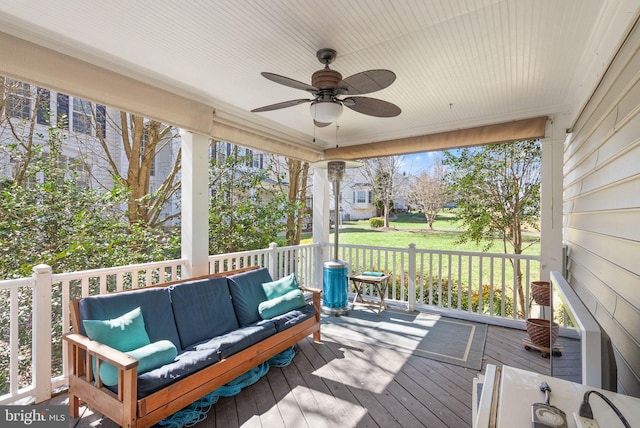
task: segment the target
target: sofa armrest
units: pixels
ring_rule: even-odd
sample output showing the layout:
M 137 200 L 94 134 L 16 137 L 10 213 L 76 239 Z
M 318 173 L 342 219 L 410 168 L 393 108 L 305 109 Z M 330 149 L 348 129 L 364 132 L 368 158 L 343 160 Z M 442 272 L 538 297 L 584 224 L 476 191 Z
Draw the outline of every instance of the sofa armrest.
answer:
M 312 302 L 317 311 L 320 312 L 320 301 L 322 290 L 320 289 L 306 287 L 300 286 L 300 290 L 304 292 L 308 292 L 312 293 Z
M 299 287 L 302 291 L 306 292 L 310 292 L 315 294 L 316 293 L 322 293 L 322 290 L 320 289 L 307 287 L 301 286 Z
M 300 286 L 299 288 L 304 292 L 308 292 L 312 293 L 312 303 L 316 311 L 315 316 L 315 320 L 320 326 L 321 318 L 321 298 L 322 290 L 320 289 Z M 314 333 L 314 342 L 320 342 L 321 338 L 320 333 L 320 328 Z
M 94 357 L 96 370 L 98 372 L 101 364 L 108 363 L 114 366 L 118 371 L 117 397 L 120 402 L 127 402 L 130 396 L 135 401 L 137 394 L 137 376 L 138 360 L 120 351 L 76 333 L 70 333 L 63 336 L 69 346 L 69 356 L 70 378 L 73 376 L 89 385 L 93 385 L 99 389 L 104 386 L 99 376 L 94 375 Z M 77 414 L 78 400 L 74 398 L 71 414 Z
M 75 333 L 70 333 L 65 335 L 64 334 L 64 339 L 71 345 L 87 351 L 101 361 L 107 362 L 120 369 L 127 370 L 137 366 L 139 361 L 125 353 L 115 349 L 96 341 L 94 341 L 83 335 Z

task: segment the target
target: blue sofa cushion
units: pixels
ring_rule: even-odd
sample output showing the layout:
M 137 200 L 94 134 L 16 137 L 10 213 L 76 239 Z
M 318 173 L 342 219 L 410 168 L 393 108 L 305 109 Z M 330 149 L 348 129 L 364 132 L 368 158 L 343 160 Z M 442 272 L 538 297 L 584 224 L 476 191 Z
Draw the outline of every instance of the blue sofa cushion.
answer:
M 198 351 L 208 349 L 218 349 L 221 358 L 226 358 L 246 348 L 247 348 L 276 333 L 276 329 L 273 323 L 266 323 L 258 325 L 254 325 L 240 328 L 223 335 L 204 341 L 189 348 L 189 350 L 194 350 Z
M 266 295 L 262 287 L 263 283 L 271 282 L 272 279 L 266 267 L 260 269 L 254 270 L 234 275 L 228 277 L 229 288 L 238 321 L 241 327 L 252 325 L 261 319 L 258 310 L 258 305 L 263 301 L 267 300 Z
M 300 289 L 296 289 L 281 296 L 270 299 L 260 303 L 258 309 L 261 319 L 269 319 L 286 313 L 290 311 L 306 305 L 304 295 Z
M 306 304 L 305 306 L 288 312 L 282 315 L 266 320 L 260 321 L 258 325 L 265 323 L 273 323 L 278 333 L 291 327 L 316 315 L 316 308 L 311 304 Z
M 195 343 L 224 334 L 239 327 L 229 291 L 226 278 L 209 278 L 182 283 L 170 287 L 170 291 L 173 308 L 173 314 L 175 318 L 182 347 L 184 349 Z
M 270 300 L 284 295 L 291 291 L 299 290 L 298 284 L 294 273 L 290 275 L 275 281 L 264 283 L 263 282 L 262 287 L 268 300 Z
M 155 342 L 130 351 L 125 353 L 138 360 L 138 369 L 137 373 L 141 374 L 169 363 L 173 362 L 177 355 L 177 349 L 170 341 L 166 340 Z M 117 367 L 105 362 L 100 365 L 100 377 L 103 383 L 108 386 L 118 385 L 118 376 Z
M 178 350 L 182 349 L 173 314 L 169 290 L 163 287 L 157 288 L 143 288 L 122 293 L 116 293 L 85 297 L 79 302 L 80 320 L 102 320 L 113 319 L 140 306 L 146 330 L 150 342 L 156 342 L 162 340 L 170 340 Z M 83 335 L 88 335 L 81 322 L 80 328 Z
M 220 361 L 219 349 L 213 347 L 212 348 L 199 350 L 190 350 L 179 353 L 174 361 L 149 371 L 138 376 L 138 399 L 142 398 L 167 386 L 195 372 Z M 115 387 L 110 387 L 113 392 Z

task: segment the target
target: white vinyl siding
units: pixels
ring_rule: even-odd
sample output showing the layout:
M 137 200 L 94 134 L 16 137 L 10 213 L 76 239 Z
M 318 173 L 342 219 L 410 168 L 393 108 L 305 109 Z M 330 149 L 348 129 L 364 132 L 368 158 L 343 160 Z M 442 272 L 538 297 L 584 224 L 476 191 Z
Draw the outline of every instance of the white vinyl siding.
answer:
M 618 391 L 640 398 L 640 226 L 640 110 L 640 30 L 637 24 L 607 71 L 595 93 L 585 107 L 573 128 L 573 134 L 565 148 L 564 161 L 564 239 L 568 247 L 568 280 L 611 340 L 616 360 Z

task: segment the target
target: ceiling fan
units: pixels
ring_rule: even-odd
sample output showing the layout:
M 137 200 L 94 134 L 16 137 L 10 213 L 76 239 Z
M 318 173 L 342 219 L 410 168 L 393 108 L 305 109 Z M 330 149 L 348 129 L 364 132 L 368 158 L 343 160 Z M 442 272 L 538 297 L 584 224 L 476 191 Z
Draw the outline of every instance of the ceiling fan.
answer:
M 290 107 L 309 102 L 311 114 L 315 125 L 319 127 L 327 126 L 336 120 L 342 113 L 343 105 L 359 113 L 379 117 L 395 117 L 401 113 L 401 109 L 393 103 L 369 97 L 354 97 L 353 95 L 365 94 L 384 89 L 395 81 L 396 75 L 391 70 L 377 69 L 360 72 L 348 77 L 343 80 L 340 72 L 329 69 L 329 65 L 337 56 L 337 51 L 326 48 L 317 51 L 316 55 L 319 61 L 325 65 L 324 69 L 313 72 L 311 85 L 283 76 L 263 71 L 261 75 L 274 82 L 290 87 L 306 91 L 313 95 L 312 99 L 305 98 L 282 102 L 254 109 L 250 112 L 263 112 Z M 340 96 L 347 96 L 344 98 L 337 98 Z

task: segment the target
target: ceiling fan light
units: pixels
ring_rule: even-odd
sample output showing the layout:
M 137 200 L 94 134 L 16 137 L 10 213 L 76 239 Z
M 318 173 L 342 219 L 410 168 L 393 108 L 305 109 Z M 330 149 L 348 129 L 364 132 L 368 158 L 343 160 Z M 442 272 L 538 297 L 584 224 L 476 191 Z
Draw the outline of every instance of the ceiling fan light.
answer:
M 310 111 L 313 119 L 317 122 L 324 123 L 331 123 L 338 119 L 342 113 L 343 107 L 341 103 L 333 101 L 317 101 L 310 104 Z

